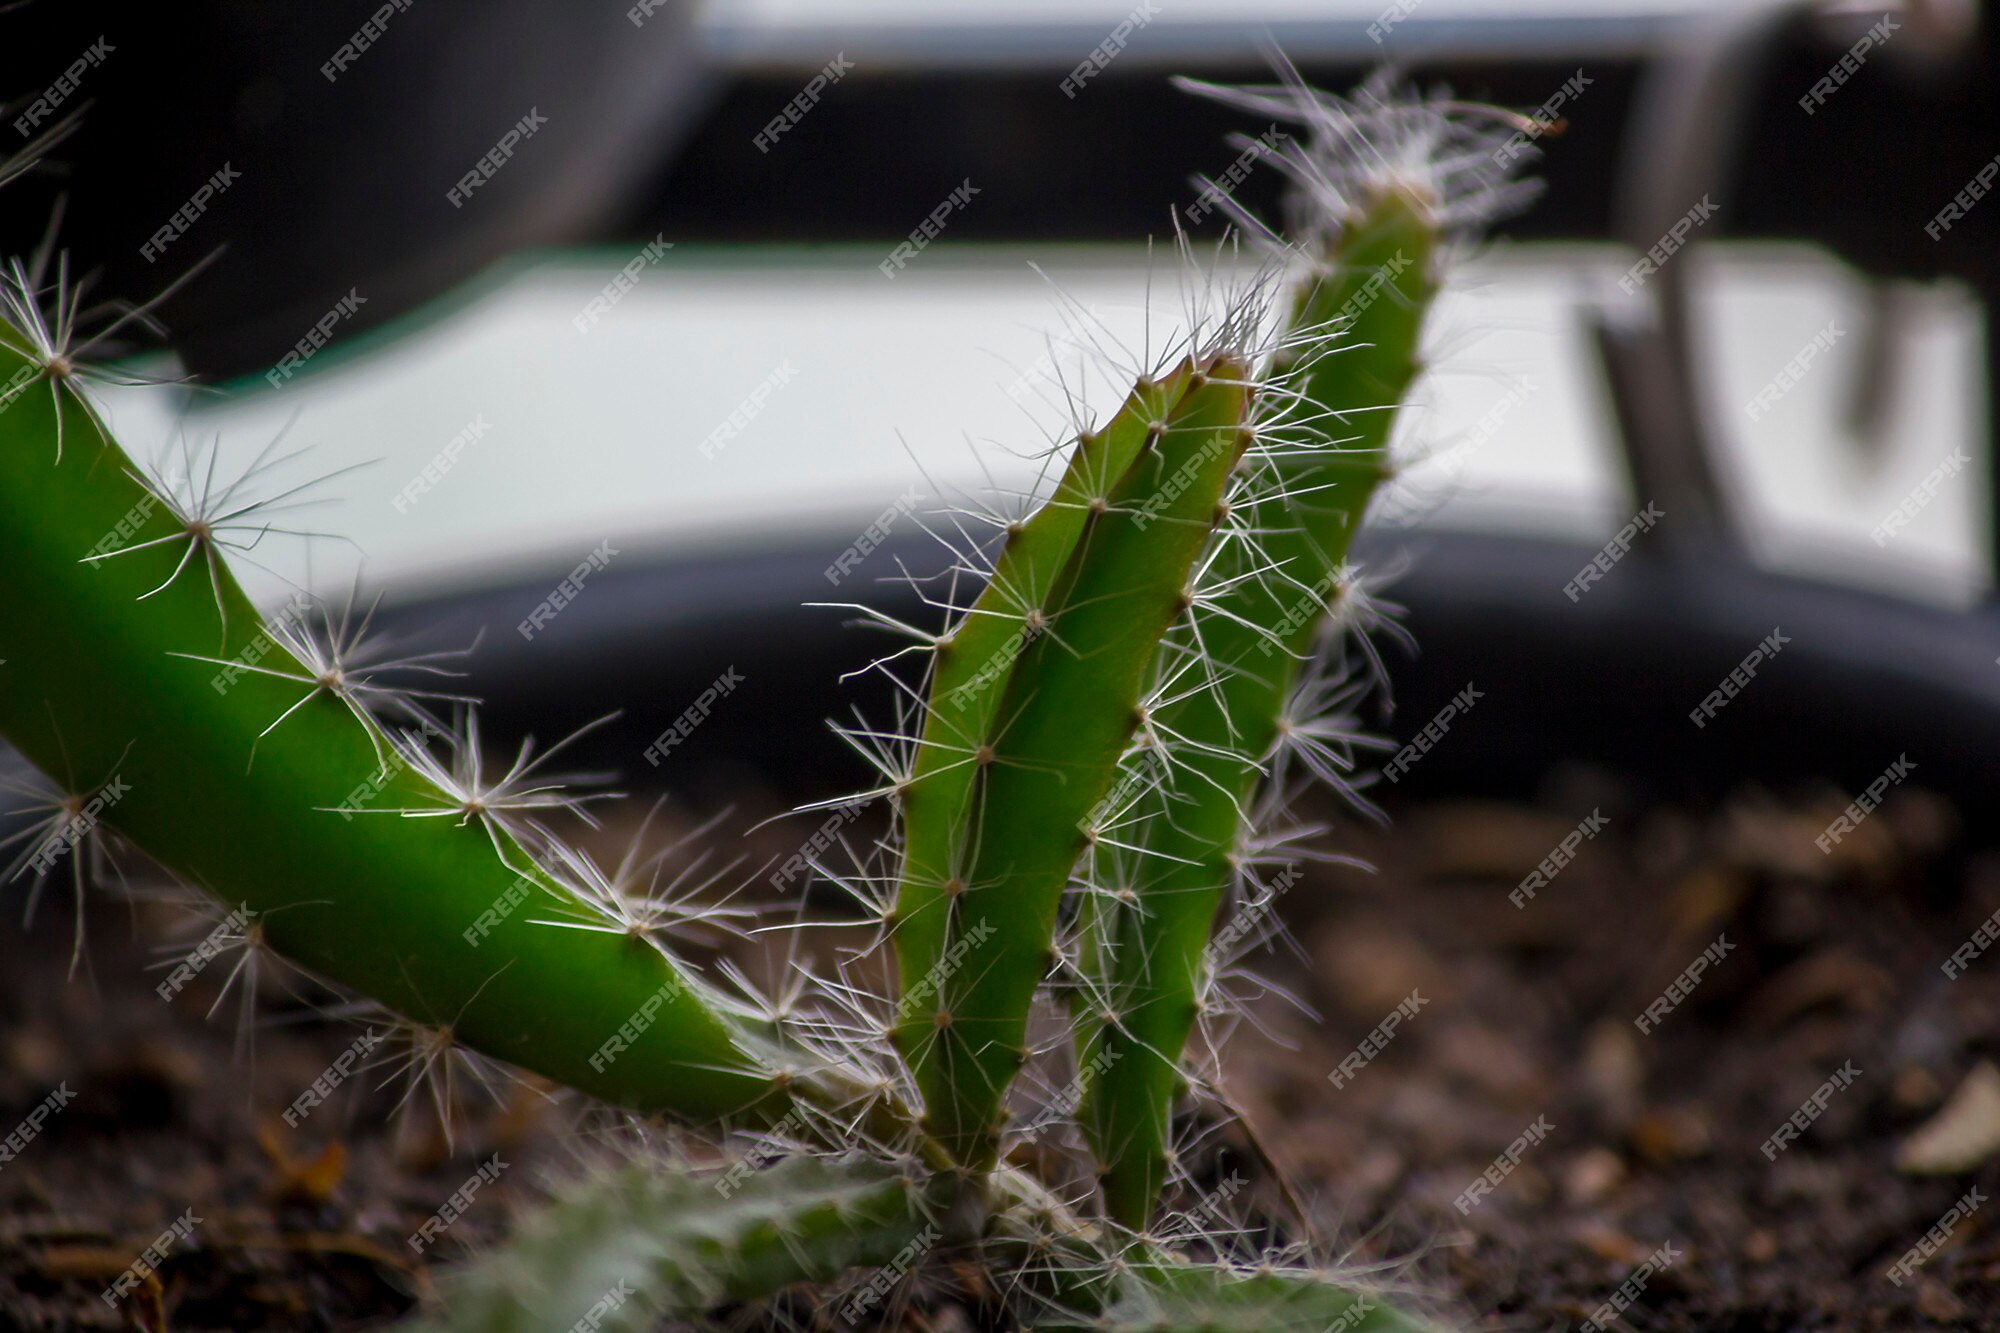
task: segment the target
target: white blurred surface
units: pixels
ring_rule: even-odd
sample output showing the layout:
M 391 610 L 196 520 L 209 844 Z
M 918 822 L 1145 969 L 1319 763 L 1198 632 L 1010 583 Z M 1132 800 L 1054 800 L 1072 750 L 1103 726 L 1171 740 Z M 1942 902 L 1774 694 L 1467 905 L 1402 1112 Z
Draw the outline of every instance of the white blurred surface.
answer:
M 1156 347 L 1182 310 L 1177 259 L 1133 248 L 1003 249 L 938 246 L 887 281 L 873 246 L 770 251 L 682 246 L 670 252 L 587 334 L 571 322 L 630 254 L 572 253 L 515 265 L 447 311 L 321 354 L 278 392 L 255 380 L 226 393 L 118 390 L 107 405 L 122 438 L 142 458 L 170 448 L 176 430 L 221 438 L 225 469 L 240 467 L 296 414 L 290 439 L 313 447 L 294 477 L 380 460 L 325 487 L 337 502 L 306 514 L 304 526 L 343 534 L 365 552 L 368 578 L 402 587 L 475 583 L 570 563 L 603 540 L 636 551 L 758 544 L 809 531 L 841 545 L 913 483 L 931 498 L 1034 485 L 1037 456 L 1068 415 L 1050 369 L 1059 365 L 1098 415 L 1122 397 L 1124 373 L 1069 343 L 1065 307 L 1089 311 L 1108 337 L 1137 349 L 1151 330 Z M 1751 499 L 1758 550 L 1773 563 L 1954 601 L 1983 581 L 1984 432 L 1976 309 L 1948 288 L 1916 291 L 1881 458 L 1865 459 L 1838 423 L 1862 350 L 1862 288 L 1834 262 L 1796 251 L 1712 247 L 1698 257 L 1708 398 L 1730 470 Z M 1411 467 L 1392 504 L 1405 521 L 1466 527 L 1606 534 L 1640 502 L 1626 496 L 1581 303 L 1614 287 L 1621 260 L 1611 251 L 1517 247 L 1462 267 L 1438 313 L 1437 370 L 1426 380 L 1403 447 L 1412 460 L 1449 450 L 1506 394 L 1529 392 L 1477 448 Z M 271 536 L 253 555 L 282 576 L 322 587 L 346 579 L 347 547 Z M 1975 458 L 1884 551 L 1867 535 L 1955 445 Z M 1846 332 L 1764 419 L 1751 422 L 1743 406 L 1830 319 Z M 454 435 L 479 416 L 490 428 L 405 514 L 393 500 Z M 795 373 L 711 460 L 700 446 L 760 382 L 788 363 Z M 276 586 L 250 569 L 252 588 Z
M 974 65 L 1043 61 L 1068 65 L 1137 11 L 1136 28 L 1118 59 L 1140 65 L 1170 62 L 1198 52 L 1203 60 L 1262 59 L 1260 42 L 1271 35 L 1295 58 L 1360 53 L 1394 58 L 1420 52 L 1492 53 L 1560 48 L 1576 54 L 1639 50 L 1692 19 L 1736 12 L 1756 0 L 1400 0 L 1222 0 L 797 0 L 712 0 L 700 8 L 699 34 L 710 53 L 737 63 L 816 64 L 837 48 L 857 62 Z

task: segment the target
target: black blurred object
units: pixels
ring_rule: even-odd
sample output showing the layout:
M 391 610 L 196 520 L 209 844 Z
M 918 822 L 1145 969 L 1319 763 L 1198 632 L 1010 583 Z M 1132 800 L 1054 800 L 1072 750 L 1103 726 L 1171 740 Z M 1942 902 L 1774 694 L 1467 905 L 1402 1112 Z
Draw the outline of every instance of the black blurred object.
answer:
M 94 294 L 138 301 L 152 296 L 220 245 L 224 254 L 161 308 L 170 344 L 194 375 L 211 380 L 266 371 L 351 290 L 367 302 L 336 331 L 346 338 L 443 295 L 493 262 L 528 248 L 601 239 L 696 121 L 714 88 L 695 61 L 690 0 L 665 0 L 638 26 L 620 5 L 577 6 L 554 0 L 496 0 L 476 6 L 204 0 L 181 5 L 100 6 L 33 0 L 0 15 L 0 96 L 8 100 L 0 138 L 16 143 L 15 118 L 101 36 L 110 50 L 60 109 L 83 114 L 46 169 L 10 187 L 0 225 L 0 253 L 26 254 L 45 227 L 58 190 L 69 196 L 59 240 L 77 272 L 100 271 Z M 225 162 L 239 175 L 192 226 L 151 262 L 140 248 Z M 446 194 L 532 108 L 547 120 L 460 208 Z M 377 14 L 377 36 L 342 67 L 330 61 Z
M 61 235 L 80 269 L 102 268 L 101 292 L 142 299 L 222 243 L 224 259 L 164 307 L 172 344 L 195 374 L 214 379 L 265 370 L 351 288 L 369 304 L 337 331 L 344 338 L 443 294 L 493 261 L 527 247 L 650 239 L 804 241 L 896 237 L 961 178 L 981 184 L 981 205 L 953 222 L 955 240 L 1125 240 L 1162 232 L 1192 173 L 1229 164 L 1223 135 L 1242 119 L 1170 87 L 1164 62 L 1129 53 L 1072 100 L 1057 89 L 1080 39 L 1027 26 L 1006 61 L 979 57 L 991 35 L 938 28 L 932 65 L 864 60 L 768 153 L 751 140 L 837 46 L 794 63 L 752 55 L 704 60 L 688 0 L 667 0 L 637 24 L 623 7 L 506 0 L 472 9 L 423 4 L 276 5 L 239 0 L 110 9 L 31 0 L 0 17 L 0 86 L 12 116 L 101 35 L 114 50 L 71 100 L 89 111 L 59 155 L 72 203 Z M 1811 117 L 1796 104 L 1866 23 L 1824 24 L 1792 11 L 1756 52 L 1718 234 L 1818 241 L 1871 274 L 1924 277 L 1952 273 L 1991 293 L 2000 246 L 2000 210 L 1978 210 L 1934 242 L 1923 227 L 2000 144 L 2000 90 L 1991 24 L 1957 60 L 1905 61 L 1895 41 Z M 1456 55 L 1449 23 L 1408 67 L 1414 80 L 1508 105 L 1534 107 L 1581 67 L 1593 82 L 1564 131 L 1542 139 L 1544 197 L 1502 233 L 1529 239 L 1616 239 L 1612 185 L 1626 160 L 1649 151 L 1626 132 L 1640 78 L 1670 50 L 1539 49 Z M 1303 74 L 1324 87 L 1348 87 L 1378 64 L 1381 47 L 1310 40 L 1340 24 L 1297 25 Z M 159 263 L 142 259 L 139 246 L 226 160 L 242 177 Z M 549 121 L 462 209 L 445 192 L 532 106 Z M 1252 48 L 1182 39 L 1171 71 L 1226 81 L 1268 77 Z M 0 225 L 0 249 L 25 252 L 48 216 L 19 186 Z M 376 13 L 382 34 L 330 82 L 321 68 Z M 1275 179 L 1256 172 L 1242 190 L 1246 204 L 1268 208 Z
M 1409 567 L 1384 595 L 1407 607 L 1415 654 L 1388 648 L 1394 715 L 1363 720 L 1406 740 L 1470 684 L 1480 696 L 1385 795 L 1483 793 L 1516 798 L 1578 763 L 1616 773 L 1635 801 L 1722 796 L 1743 782 L 1831 784 L 1857 792 L 1905 753 L 1920 784 L 1976 810 L 1990 800 L 1992 757 L 2000 752 L 2000 628 L 1994 602 L 1973 615 L 1745 567 L 1726 551 L 1662 562 L 1632 558 L 1575 604 L 1560 591 L 1589 555 L 1571 542 L 1514 536 L 1370 531 L 1359 555 L 1368 568 Z M 822 542 L 608 569 L 530 644 L 514 628 L 548 591 L 543 580 L 396 606 L 380 623 L 417 648 L 461 647 L 485 631 L 467 680 L 494 734 L 554 738 L 618 708 L 619 723 L 584 736 L 571 757 L 703 799 L 724 800 L 752 785 L 805 801 L 866 783 L 873 775 L 834 738 L 824 719 L 862 716 L 879 730 L 895 721 L 898 695 L 878 674 L 842 679 L 900 643 L 852 625 L 853 614 L 807 604 L 829 597 L 823 570 L 849 539 L 842 533 Z M 894 571 L 933 572 L 943 561 L 936 543 L 923 537 L 886 542 L 861 572 L 860 600 L 905 622 L 934 629 L 939 618 Z M 673 725 L 725 667 L 741 681 L 656 768 L 639 764 L 639 751 Z M 1786 639 L 1743 690 L 1697 726 L 1689 716 L 1749 651 L 1776 630 Z M 1978 820 L 1966 832 L 1979 845 L 2000 841 L 2000 823 Z
M 693 137 L 648 217 L 691 239 L 874 239 L 901 234 L 962 176 L 990 186 L 977 209 L 952 222 L 955 239 L 1128 241 L 1165 230 L 1167 208 L 1191 198 L 1189 175 L 1230 165 L 1224 132 L 1246 130 L 1242 117 L 1170 87 L 1166 70 L 1117 61 L 1073 100 L 1056 89 L 1068 61 L 1018 68 L 858 69 L 768 156 L 750 152 L 750 138 L 796 90 L 800 73 L 761 71 L 734 77 L 701 132 Z M 1976 218 L 1934 243 L 1923 226 L 2000 146 L 2000 91 L 1991 24 L 1961 58 L 1897 63 L 1896 38 L 1810 117 L 1796 103 L 1880 13 L 1872 10 L 1831 26 L 1791 12 L 1759 52 L 1739 125 L 1736 173 L 1718 192 L 1722 235 L 1819 241 L 1866 271 L 1918 277 L 1991 271 L 2000 217 Z M 1496 56 L 1416 57 L 1405 66 L 1418 86 L 1441 84 L 1470 99 L 1533 109 L 1580 69 L 1592 80 L 1561 132 L 1541 139 L 1544 193 L 1534 208 L 1500 225 L 1499 234 L 1534 240 L 1615 240 L 1612 189 L 1628 156 L 1643 170 L 1650 146 L 1626 134 L 1638 84 L 1651 67 L 1700 34 L 1696 24 L 1651 52 L 1514 48 Z M 1315 86 L 1345 90 L 1376 69 L 1385 50 L 1362 42 L 1349 58 L 1299 56 L 1300 72 Z M 1268 82 L 1269 69 L 1253 61 L 1192 58 L 1172 68 L 1193 78 Z M 1271 173 L 1253 173 L 1238 194 L 1256 210 L 1274 206 L 1278 182 Z M 1451 50 L 1448 32 L 1429 46 Z

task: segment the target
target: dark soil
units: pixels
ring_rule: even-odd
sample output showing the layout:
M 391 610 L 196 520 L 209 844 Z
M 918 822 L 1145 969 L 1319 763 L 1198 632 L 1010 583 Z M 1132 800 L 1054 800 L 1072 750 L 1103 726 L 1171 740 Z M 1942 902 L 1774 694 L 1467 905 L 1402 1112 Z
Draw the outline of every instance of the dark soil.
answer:
M 1237 1096 L 1276 1154 L 1375 1255 L 1423 1254 L 1418 1266 L 1497 1328 L 1567 1328 L 1587 1319 L 1662 1244 L 1679 1256 L 1651 1278 L 1623 1318 L 1635 1330 L 2000 1328 L 2000 1230 L 1980 1207 L 1900 1286 L 1887 1273 L 1967 1191 L 2000 1188 L 2000 1127 L 1993 1109 L 1953 1118 L 1978 1164 L 1952 1175 L 1916 1176 L 1895 1168 L 1897 1149 L 2000 1044 L 2000 958 L 1982 958 L 1952 982 L 1939 967 L 2000 904 L 2000 859 L 1959 852 L 1950 811 L 1916 792 L 1892 801 L 1826 855 L 1814 843 L 1847 799 L 1783 803 L 1752 793 L 1699 820 L 1668 809 L 1631 813 L 1604 799 L 1611 824 L 1523 908 L 1508 895 L 1592 805 L 1557 814 L 1484 804 L 1405 810 L 1394 829 L 1344 840 L 1380 873 L 1331 872 L 1332 892 L 1293 890 L 1292 923 L 1304 951 L 1302 993 L 1326 1019 L 1283 1024 L 1299 1051 L 1246 1042 L 1230 1046 Z M 1429 1002 L 1339 1091 L 1326 1077 L 1412 989 Z M 1773 1161 L 1761 1146 L 1848 1061 L 1859 1073 Z M 1633 1022 L 1720 936 L 1731 946 L 1648 1035 Z M 1454 1201 L 1538 1120 L 1550 1127 L 1491 1192 L 1462 1211 Z
M 1888 1272 L 1970 1190 L 2000 1190 L 2000 1112 L 1950 1116 L 1960 1170 L 1924 1176 L 1897 1169 L 1897 1152 L 1983 1061 L 2000 1056 L 2000 956 L 1979 958 L 1954 982 L 1939 967 L 2000 904 L 2000 859 L 1964 851 L 1950 810 L 1905 790 L 1827 856 L 1813 845 L 1845 798 L 1780 801 L 1751 793 L 1714 812 L 1632 811 L 1581 783 L 1543 808 L 1437 803 L 1401 810 L 1388 830 L 1343 826 L 1336 841 L 1379 871 L 1311 865 L 1281 903 L 1301 948 L 1261 957 L 1261 969 L 1324 1015 L 1311 1021 L 1272 997 L 1254 1007 L 1272 1042 L 1245 1025 L 1226 1046 L 1230 1084 L 1256 1135 L 1296 1181 L 1328 1242 L 1445 1293 L 1482 1329 L 1567 1329 L 1587 1318 L 1664 1245 L 1673 1259 L 1646 1279 L 1622 1318 L 1632 1330 L 2000 1328 L 2000 1231 L 1989 1208 L 1974 1210 L 1900 1286 Z M 107 907 L 93 914 L 89 976 L 66 982 L 69 926 L 56 893 L 29 932 L 12 912 L 0 930 L 0 1137 L 60 1087 L 75 1097 L 0 1166 L 0 1328 L 328 1329 L 378 1326 L 414 1308 L 433 1284 L 430 1266 L 487 1245 L 580 1151 L 570 1115 L 521 1087 L 458 1127 L 453 1151 L 424 1118 L 384 1127 L 396 1090 L 357 1078 L 295 1129 L 280 1114 L 357 1032 L 267 987 L 253 1061 L 237 1053 L 233 1003 L 202 1019 L 233 957 L 219 959 L 170 1004 L 156 995 L 160 912 Z M 1596 803 L 1611 823 L 1524 908 L 1507 895 Z M 202 1220 L 141 1289 L 112 1309 L 100 1293 L 186 1209 Z M 496 1151 L 507 1167 L 435 1246 L 418 1254 L 407 1238 Z M 1860 1072 L 1773 1161 L 1760 1148 L 1841 1066 Z M 1720 936 L 1730 946 L 1648 1035 L 1632 1021 Z M 1339 1089 L 1326 1077 L 1414 990 L 1423 1004 Z M 1549 1128 L 1483 1198 L 1462 1211 L 1453 1202 L 1538 1120 Z

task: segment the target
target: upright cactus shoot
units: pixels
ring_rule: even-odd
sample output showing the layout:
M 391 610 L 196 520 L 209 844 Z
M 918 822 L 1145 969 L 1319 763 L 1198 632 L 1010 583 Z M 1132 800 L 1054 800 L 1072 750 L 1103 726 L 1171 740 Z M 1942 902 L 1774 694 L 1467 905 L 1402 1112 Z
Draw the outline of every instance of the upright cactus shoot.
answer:
M 1133 1228 L 1144 1228 L 1170 1172 L 1172 1109 L 1182 1081 L 1182 1053 L 1214 985 L 1207 946 L 1218 909 L 1234 887 L 1238 903 L 1253 908 L 1261 891 L 1255 842 L 1274 809 L 1259 793 L 1288 764 L 1345 786 L 1352 770 L 1340 636 L 1369 626 L 1365 591 L 1348 553 L 1372 499 L 1394 470 L 1390 449 L 1399 411 L 1421 369 L 1420 340 L 1452 240 L 1519 194 L 1495 163 L 1492 117 L 1366 89 L 1353 101 L 1291 85 L 1270 89 L 1200 89 L 1230 104 L 1304 127 L 1271 156 L 1289 179 L 1290 290 L 1281 331 L 1260 376 L 1272 409 L 1258 430 L 1265 446 L 1230 496 L 1239 539 L 1220 545 L 1208 572 L 1218 589 L 1167 642 L 1156 667 L 1155 744 L 1127 755 L 1130 805 L 1120 816 L 1130 835 L 1099 847 L 1088 870 L 1089 907 L 1079 943 L 1079 1065 L 1090 1085 L 1081 1116 L 1100 1162 L 1107 1212 Z

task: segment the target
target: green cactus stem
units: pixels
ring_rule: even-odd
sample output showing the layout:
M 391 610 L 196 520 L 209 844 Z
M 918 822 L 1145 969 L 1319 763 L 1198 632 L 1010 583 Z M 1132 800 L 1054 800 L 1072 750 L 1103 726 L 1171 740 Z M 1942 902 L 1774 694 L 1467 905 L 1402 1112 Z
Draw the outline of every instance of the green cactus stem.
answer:
M 1085 500 L 1075 548 L 1040 607 L 1040 630 L 1025 643 L 1002 644 L 997 669 L 1006 673 L 992 734 L 969 758 L 975 785 L 965 811 L 963 871 L 947 884 L 946 947 L 928 973 L 903 975 L 899 1036 L 923 1097 L 928 1128 L 961 1163 L 983 1169 L 997 1155 L 1001 1098 L 1025 1059 L 1023 1044 L 1030 1000 L 1048 973 L 1057 906 L 1072 869 L 1089 842 L 1088 822 L 1137 723 L 1148 661 L 1162 632 L 1188 610 L 1189 569 L 1216 521 L 1223 486 L 1241 451 L 1248 393 L 1243 365 L 1226 355 L 1207 360 L 1180 379 L 1181 391 L 1126 469 Z M 931 712 L 953 707 L 934 687 Z
M 927 976 L 943 957 L 948 933 L 949 885 L 965 878 L 972 853 L 967 817 L 978 782 L 977 753 L 995 739 L 1008 673 L 1026 638 L 1044 627 L 1052 594 L 1090 520 L 1093 501 L 1102 500 L 1160 434 L 1170 410 L 1185 391 L 1192 366 L 1183 364 L 1158 380 L 1141 381 L 1103 429 L 1081 435 L 1048 502 L 1009 528 L 986 585 L 933 651 L 930 698 L 911 772 L 899 795 L 904 854 L 893 920 L 898 971 L 906 979 Z M 906 1050 L 927 1038 L 927 1015 L 911 1015 L 916 1028 L 902 1035 Z
M 1265 469 L 1248 477 L 1237 510 L 1254 541 L 1239 545 L 1241 567 L 1218 566 L 1225 585 L 1194 631 L 1209 665 L 1207 687 L 1177 692 L 1157 710 L 1158 729 L 1177 738 L 1176 766 L 1140 788 L 1129 820 L 1138 849 L 1101 848 L 1082 961 L 1090 976 L 1081 1002 L 1078 1062 L 1088 1085 L 1080 1116 L 1098 1158 L 1108 1215 L 1136 1229 L 1144 1228 L 1168 1177 L 1172 1110 L 1182 1082 L 1179 1063 L 1208 977 L 1205 947 L 1235 866 L 1257 783 L 1277 743 L 1288 699 L 1329 611 L 1344 593 L 1343 562 L 1369 502 L 1389 471 L 1387 446 L 1397 410 L 1418 370 L 1418 334 L 1435 289 L 1439 224 L 1429 201 L 1413 188 L 1390 186 L 1365 197 L 1316 257 L 1296 296 L 1286 336 L 1265 377 L 1272 397 L 1288 402 L 1287 412 L 1261 431 Z
M 513 1063 L 616 1104 L 708 1121 L 734 1114 L 779 1115 L 788 1103 L 786 1059 L 761 1025 L 646 937 L 538 926 L 554 914 L 589 915 L 577 892 L 545 873 L 501 822 L 434 784 L 360 707 L 362 677 L 328 661 L 315 668 L 292 653 L 299 637 L 260 619 L 218 554 L 219 539 L 207 520 L 192 522 L 146 483 L 75 391 L 47 392 L 52 370 L 21 331 L 0 324 L 0 385 L 19 385 L 0 409 L 0 487 L 10 513 L 0 528 L 0 564 L 18 584 L 0 611 L 0 733 L 81 807 L 114 780 L 118 794 L 94 818 L 189 883 L 257 914 L 269 946 L 326 978 L 385 1005 L 437 1037 Z M 394 809 L 429 810 L 448 817 L 397 818 Z

